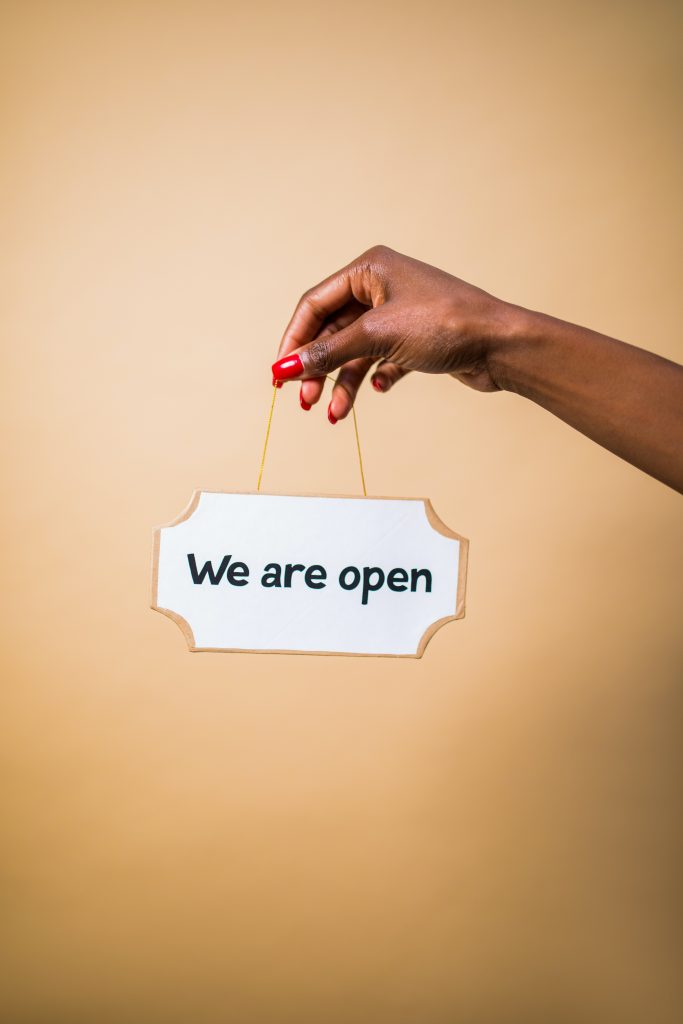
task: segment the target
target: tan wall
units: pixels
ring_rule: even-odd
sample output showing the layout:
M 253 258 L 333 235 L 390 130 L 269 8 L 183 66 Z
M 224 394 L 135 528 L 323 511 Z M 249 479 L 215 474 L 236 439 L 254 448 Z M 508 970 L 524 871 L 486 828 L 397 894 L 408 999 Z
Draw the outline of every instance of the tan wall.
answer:
M 325 658 L 190 655 L 176 626 L 147 608 L 152 527 L 178 515 L 195 488 L 253 489 L 270 393 L 269 365 L 299 292 L 368 246 L 380 241 L 448 269 L 494 292 L 681 359 L 680 209 L 681 25 L 674 3 L 358 3 L 54 2 L 3 3 L 2 248 L 4 397 L 2 756 L 5 978 L 0 1005 L 3 1022 L 220 1024 L 495 1024 L 673 1020 L 681 1006 L 676 977 L 680 932 L 674 901 L 679 875 L 683 559 L 680 498 L 518 397 L 471 393 L 449 379 L 409 378 L 387 397 L 364 391 L 358 409 L 370 493 L 429 496 L 444 522 L 472 539 L 467 618 L 439 632 L 422 662 Z M 358 492 L 351 423 L 331 428 L 320 411 L 303 415 L 291 387 L 278 403 L 264 485 L 271 491 Z

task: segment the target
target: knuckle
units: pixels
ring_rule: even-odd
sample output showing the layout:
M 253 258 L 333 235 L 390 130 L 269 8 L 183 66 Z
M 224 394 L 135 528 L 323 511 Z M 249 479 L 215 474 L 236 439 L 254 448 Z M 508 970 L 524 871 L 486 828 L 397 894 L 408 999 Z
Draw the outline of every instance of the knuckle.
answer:
M 328 335 L 319 338 L 312 342 L 308 347 L 306 351 L 309 371 L 313 373 L 322 373 L 326 372 L 330 363 L 332 355 L 332 350 L 331 337 Z
M 384 264 L 388 262 L 394 254 L 394 250 L 383 244 L 378 244 L 371 247 L 371 248 L 363 255 L 374 263 Z
M 316 290 L 312 288 L 303 293 L 299 301 L 299 306 L 306 306 L 315 318 L 321 321 L 325 320 L 325 314 L 317 298 Z

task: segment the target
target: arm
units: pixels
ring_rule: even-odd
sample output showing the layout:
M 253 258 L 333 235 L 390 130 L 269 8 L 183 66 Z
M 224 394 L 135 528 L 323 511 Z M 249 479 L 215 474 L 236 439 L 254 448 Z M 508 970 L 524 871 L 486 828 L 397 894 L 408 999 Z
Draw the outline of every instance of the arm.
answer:
M 520 309 L 511 317 L 511 335 L 492 347 L 489 357 L 491 373 L 499 387 L 531 399 L 615 454 L 683 493 L 683 367 L 652 353 L 587 329 L 541 314 Z
M 300 402 L 307 410 L 320 399 L 325 375 L 339 370 L 327 416 L 333 424 L 348 415 L 362 381 L 377 360 L 371 381 L 377 391 L 386 391 L 411 370 L 447 374 L 480 391 L 508 390 L 533 400 L 614 453 L 683 493 L 683 367 L 646 351 L 583 328 L 505 302 L 442 271 L 382 247 L 375 247 L 306 293 L 300 301 L 281 341 L 278 361 L 272 366 L 275 381 L 301 380 Z

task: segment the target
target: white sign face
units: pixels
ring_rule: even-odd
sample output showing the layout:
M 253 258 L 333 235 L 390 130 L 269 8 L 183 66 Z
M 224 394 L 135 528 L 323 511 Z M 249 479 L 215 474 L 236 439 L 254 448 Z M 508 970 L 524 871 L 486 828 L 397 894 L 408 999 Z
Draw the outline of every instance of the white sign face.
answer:
M 192 651 L 233 651 L 375 655 L 420 657 L 433 633 L 448 620 L 463 617 L 468 542 L 441 524 L 427 500 L 196 492 L 188 509 L 174 523 L 155 531 L 152 607 L 178 622 Z

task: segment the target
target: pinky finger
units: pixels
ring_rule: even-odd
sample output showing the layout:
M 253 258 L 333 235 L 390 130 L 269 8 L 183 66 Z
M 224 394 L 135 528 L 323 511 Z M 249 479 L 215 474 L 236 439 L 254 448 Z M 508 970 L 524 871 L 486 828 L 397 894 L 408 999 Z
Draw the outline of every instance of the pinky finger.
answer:
M 372 376 L 371 381 L 373 388 L 379 392 L 385 392 L 389 390 L 401 379 L 410 372 L 410 371 L 391 361 L 384 361 L 379 363 Z

